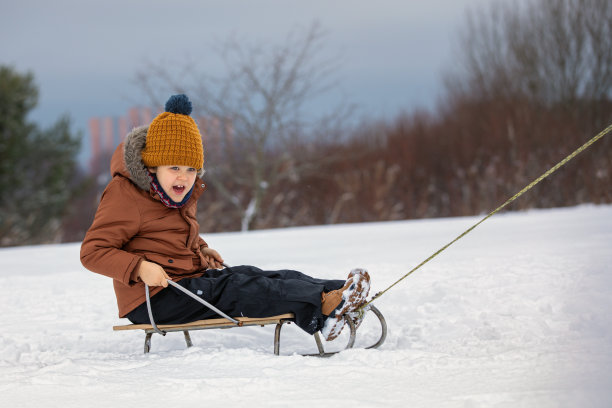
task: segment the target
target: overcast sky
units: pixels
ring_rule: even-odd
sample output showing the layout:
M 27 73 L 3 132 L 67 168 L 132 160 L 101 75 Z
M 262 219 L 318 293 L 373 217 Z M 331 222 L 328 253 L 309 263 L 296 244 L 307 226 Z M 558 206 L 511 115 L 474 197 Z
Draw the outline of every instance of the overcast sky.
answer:
M 136 72 L 143 69 L 148 61 L 182 61 L 195 57 L 205 69 L 212 44 L 232 36 L 262 43 L 280 43 L 293 28 L 308 26 L 316 20 L 329 32 L 324 53 L 342 58 L 339 69 L 340 87 L 344 98 L 355 103 L 370 116 L 391 116 L 402 110 L 433 106 L 441 88 L 441 71 L 452 65 L 454 39 L 465 20 L 466 8 L 484 7 L 495 0 L 382 0 L 372 1 L 350 0 L 303 1 L 259 0 L 227 1 L 189 0 L 111 0 L 99 1 L 77 0 L 0 0 L 0 64 L 9 64 L 21 71 L 32 71 L 40 90 L 40 103 L 31 118 L 44 126 L 51 125 L 61 114 L 69 114 L 77 128 L 85 132 L 88 118 L 95 116 L 121 116 L 131 106 L 146 103 L 133 81 Z

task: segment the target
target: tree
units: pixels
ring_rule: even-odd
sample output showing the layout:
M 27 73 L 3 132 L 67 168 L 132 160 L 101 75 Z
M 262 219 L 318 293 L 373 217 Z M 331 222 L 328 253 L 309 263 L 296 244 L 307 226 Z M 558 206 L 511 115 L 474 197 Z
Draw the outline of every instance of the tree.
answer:
M 32 73 L 20 74 L 11 67 L 0 66 L 0 246 L 53 242 L 57 240 L 60 232 L 61 218 L 72 193 L 71 189 L 66 187 L 73 176 L 80 142 L 70 131 L 70 122 L 68 118 L 61 118 L 49 129 L 41 130 L 35 124 L 28 122 L 27 115 L 37 104 L 38 92 Z
M 472 168 L 480 186 L 476 189 L 486 193 L 479 201 L 502 192 L 507 197 L 509 185 L 515 189 L 529 182 L 612 122 L 612 3 L 607 0 L 526 0 L 508 2 L 500 1 L 470 14 L 461 36 L 452 73 L 447 76 L 445 102 L 441 110 L 444 127 L 452 131 L 445 137 L 460 139 L 466 147 L 465 159 L 457 165 L 464 169 Z M 517 205 L 548 207 L 591 202 L 609 202 L 612 197 L 609 186 L 612 175 L 612 138 L 607 137 L 573 162 L 573 170 L 562 169 L 539 187 L 540 194 L 523 198 Z
M 292 33 L 283 45 L 266 47 L 230 40 L 217 49 L 217 54 L 223 63 L 224 73 L 219 79 L 197 74 L 187 66 L 178 78 L 161 65 L 150 67 L 138 76 L 139 86 L 150 95 L 153 102 L 159 105 L 162 100 L 160 93 L 169 90 L 186 93 L 195 101 L 194 105 L 201 115 L 200 126 L 208 135 L 205 148 L 208 153 L 206 161 L 207 179 L 227 205 L 239 213 L 242 230 L 247 230 L 264 218 L 262 205 L 270 191 L 287 180 L 298 181 L 302 174 L 317 169 L 317 163 L 300 161 L 300 154 L 316 132 L 326 134 L 332 132 L 349 112 L 350 108 L 337 108 L 317 119 L 307 118 L 306 105 L 335 86 L 331 77 L 335 67 L 334 61 L 321 58 L 326 33 L 315 23 L 307 31 Z M 284 199 L 282 194 L 276 197 L 278 202 Z M 186 76 L 196 79 L 185 81 Z
M 463 71 L 450 76 L 447 82 L 453 93 L 468 94 L 491 100 L 497 99 L 508 100 L 523 99 L 546 108 L 562 108 L 565 113 L 585 117 L 595 129 L 605 126 L 610 117 L 605 111 L 612 97 L 612 3 L 608 0 L 532 0 L 525 2 L 496 2 L 488 9 L 476 11 L 468 16 L 468 23 L 460 38 L 458 61 Z

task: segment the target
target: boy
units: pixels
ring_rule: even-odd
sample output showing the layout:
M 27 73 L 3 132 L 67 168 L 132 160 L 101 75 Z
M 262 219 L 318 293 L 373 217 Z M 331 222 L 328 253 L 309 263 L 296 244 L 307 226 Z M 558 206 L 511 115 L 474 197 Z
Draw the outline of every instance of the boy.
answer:
M 149 323 L 145 297 L 145 283 L 151 287 L 151 301 L 153 316 L 158 324 L 181 323 L 214 317 L 215 313 L 168 284 L 167 279 L 177 282 L 230 316 L 263 317 L 293 312 L 297 325 L 310 334 L 320 331 L 326 340 L 332 340 L 338 336 L 344 325 L 343 315 L 354 310 L 365 302 L 369 289 L 369 276 L 366 270 L 353 269 L 346 281 L 316 279 L 296 271 L 263 271 L 252 266 L 240 266 L 222 269 L 223 258 L 200 237 L 196 213 L 197 200 L 205 188 L 200 178 L 203 174 L 203 147 L 200 133 L 190 114 L 193 107 L 185 95 L 174 95 L 167 101 L 164 112 L 157 116 L 149 126 L 134 129 L 116 150 L 111 161 L 112 179 L 104 191 L 93 222 L 81 246 L 81 262 L 89 270 L 113 278 L 120 318 L 125 316 L 134 323 Z

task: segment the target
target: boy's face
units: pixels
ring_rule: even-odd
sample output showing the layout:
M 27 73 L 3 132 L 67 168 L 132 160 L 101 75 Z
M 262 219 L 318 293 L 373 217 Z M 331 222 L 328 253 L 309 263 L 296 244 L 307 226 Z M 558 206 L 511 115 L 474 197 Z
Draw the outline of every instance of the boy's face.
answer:
M 186 166 L 170 165 L 172 166 L 160 166 L 150 169 L 151 173 L 156 173 L 157 178 L 162 188 L 171 199 L 176 202 L 181 202 L 194 185 L 197 174 L 197 170 L 194 168 Z

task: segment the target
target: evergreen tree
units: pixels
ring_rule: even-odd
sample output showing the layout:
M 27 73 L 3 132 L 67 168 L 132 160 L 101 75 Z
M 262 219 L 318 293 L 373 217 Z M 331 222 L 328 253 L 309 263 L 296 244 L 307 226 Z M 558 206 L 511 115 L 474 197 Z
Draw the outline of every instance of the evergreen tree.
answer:
M 0 246 L 46 243 L 58 241 L 62 216 L 73 193 L 70 182 L 77 166 L 76 158 L 80 145 L 80 136 L 71 134 L 69 118 L 63 117 L 48 129 L 42 129 L 27 120 L 28 113 L 36 106 L 38 99 L 38 90 L 31 73 L 21 74 L 11 67 L 0 66 Z

